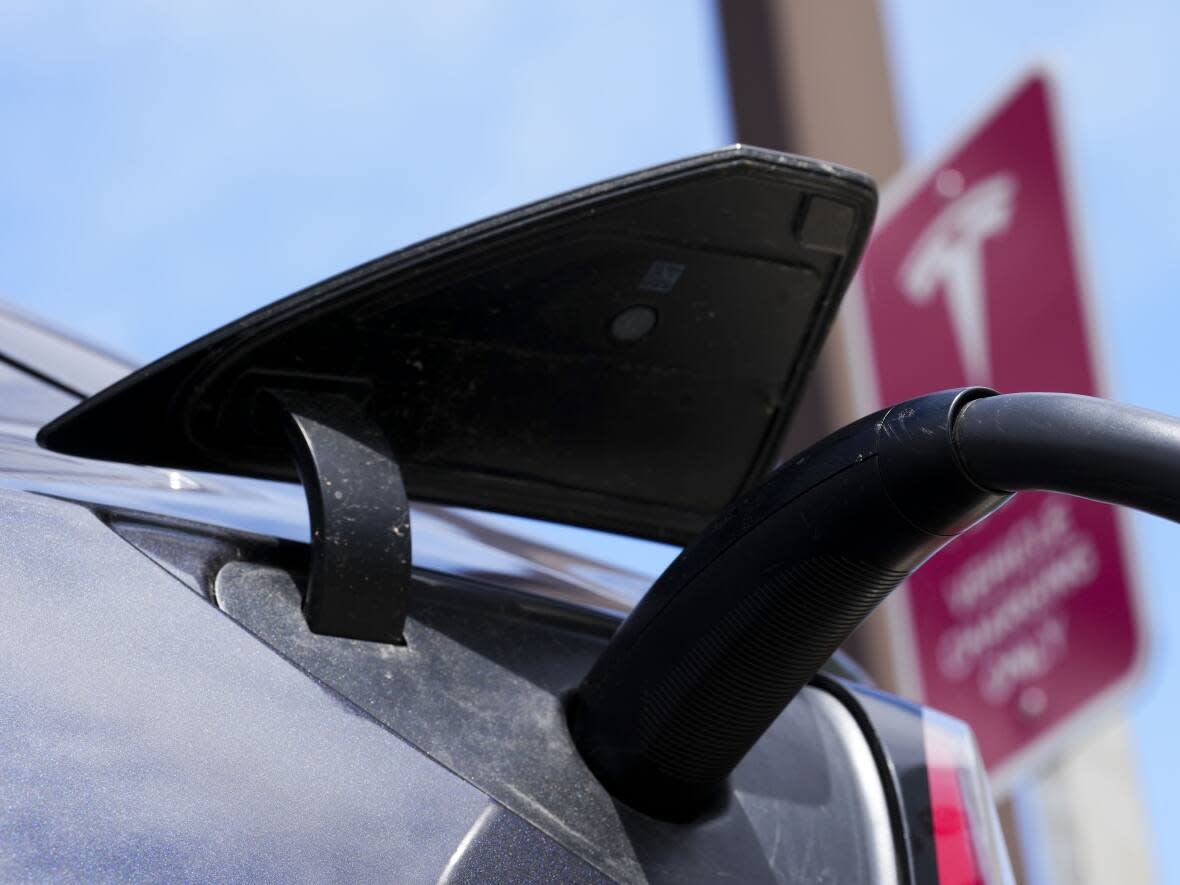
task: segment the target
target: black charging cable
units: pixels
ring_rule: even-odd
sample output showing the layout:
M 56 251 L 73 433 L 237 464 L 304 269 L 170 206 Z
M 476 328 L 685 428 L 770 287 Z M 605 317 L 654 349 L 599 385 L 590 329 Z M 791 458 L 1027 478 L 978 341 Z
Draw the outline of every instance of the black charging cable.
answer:
M 968 403 L 954 425 L 954 441 L 966 472 L 979 484 L 1010 492 L 1026 490 L 1055 491 L 1122 505 L 1180 522 L 1180 421 L 1169 416 L 1092 397 L 1049 393 L 1020 393 L 994 396 Z

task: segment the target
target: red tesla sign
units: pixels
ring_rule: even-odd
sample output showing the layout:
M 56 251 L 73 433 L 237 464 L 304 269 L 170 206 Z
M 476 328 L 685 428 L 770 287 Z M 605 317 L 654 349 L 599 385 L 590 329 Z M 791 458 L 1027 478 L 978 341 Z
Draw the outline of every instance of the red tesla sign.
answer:
M 900 193 L 890 192 L 859 273 L 860 307 L 878 399 L 886 404 L 941 388 L 979 384 L 1005 391 L 1040 390 L 1095 394 L 1101 393 L 1052 111 L 1052 97 L 1044 75 L 1028 78 L 929 174 L 899 184 Z M 903 644 L 909 655 L 910 687 L 923 701 L 969 721 L 990 769 L 1002 788 L 1021 765 L 1136 673 L 1143 638 L 1120 516 L 1107 505 L 1061 496 L 1025 493 L 935 557 L 907 581 Z

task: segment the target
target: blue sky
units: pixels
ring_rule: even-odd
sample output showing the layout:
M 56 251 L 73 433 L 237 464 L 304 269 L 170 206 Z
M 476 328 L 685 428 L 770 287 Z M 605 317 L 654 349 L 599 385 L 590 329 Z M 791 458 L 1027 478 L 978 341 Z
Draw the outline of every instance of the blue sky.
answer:
M 345 2 L 284 4 L 281 16 L 235 2 L 168 4 L 144 0 L 82 5 L 52 0 L 5 0 L 0 18 L 0 296 L 138 359 L 151 359 L 249 310 L 349 266 L 465 222 L 566 188 L 732 141 L 713 8 L 710 2 L 648 3 Z M 947 4 L 930 0 L 884 0 L 906 148 L 912 162 L 931 157 L 1030 63 L 1049 59 L 1058 71 L 1090 269 L 1116 397 L 1180 415 L 1176 331 L 1179 327 L 1180 181 L 1174 157 L 1180 137 L 1172 85 L 1180 81 L 1173 36 L 1180 31 L 1180 8 L 1164 1 L 1126 6 L 1080 2 Z M 1179 534 L 1174 526 L 1143 517 L 1135 523 L 1155 630 L 1155 654 L 1144 684 L 1131 701 L 1159 846 L 1174 823 L 1180 768 L 1171 757 L 1180 680 Z

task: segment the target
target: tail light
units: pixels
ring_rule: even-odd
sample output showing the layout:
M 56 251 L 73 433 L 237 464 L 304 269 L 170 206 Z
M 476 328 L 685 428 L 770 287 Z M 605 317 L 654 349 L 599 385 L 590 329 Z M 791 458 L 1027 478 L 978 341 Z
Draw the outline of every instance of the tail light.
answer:
M 971 732 L 962 722 L 926 709 L 922 715 L 931 809 L 931 821 L 936 853 L 939 885 L 1012 885 L 1015 881 L 980 755 Z

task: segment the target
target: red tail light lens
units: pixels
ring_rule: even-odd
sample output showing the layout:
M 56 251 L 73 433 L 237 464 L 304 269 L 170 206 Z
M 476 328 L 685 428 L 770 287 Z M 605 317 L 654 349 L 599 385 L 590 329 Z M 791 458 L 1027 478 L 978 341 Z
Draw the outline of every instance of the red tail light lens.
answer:
M 924 714 L 924 738 L 931 806 L 932 825 L 940 885 L 1012 885 L 1014 878 L 980 755 L 969 729 L 958 720 L 927 710 Z

